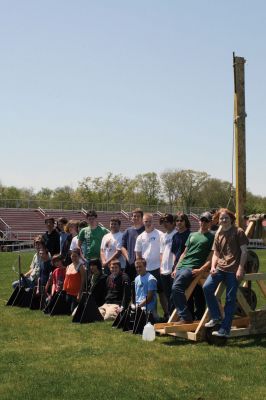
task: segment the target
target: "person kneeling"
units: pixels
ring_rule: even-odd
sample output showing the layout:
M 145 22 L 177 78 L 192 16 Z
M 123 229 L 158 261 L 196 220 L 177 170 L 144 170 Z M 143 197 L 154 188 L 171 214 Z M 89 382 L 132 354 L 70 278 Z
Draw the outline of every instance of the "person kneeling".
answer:
M 65 277 L 63 289 L 66 293 L 66 301 L 70 308 L 70 312 L 72 313 L 78 304 L 81 298 L 82 293 L 86 277 L 86 274 L 83 260 L 81 258 L 80 254 L 80 250 L 77 248 L 71 252 L 71 257 L 72 263 L 66 268 L 66 272 Z
M 135 262 L 136 271 L 138 275 L 135 279 L 135 296 L 136 306 L 144 309 L 151 312 L 155 320 L 159 319 L 158 318 L 157 311 L 157 280 L 153 275 L 146 271 L 146 260 L 143 258 L 138 258 Z

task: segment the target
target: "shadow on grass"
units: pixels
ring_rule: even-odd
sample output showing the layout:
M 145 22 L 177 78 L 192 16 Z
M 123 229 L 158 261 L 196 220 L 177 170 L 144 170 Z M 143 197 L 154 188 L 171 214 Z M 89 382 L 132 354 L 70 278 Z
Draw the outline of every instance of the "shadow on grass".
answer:
M 160 339 L 160 343 L 163 345 L 171 347 L 178 346 L 191 345 L 195 345 L 196 343 L 196 342 L 189 340 L 177 337 L 171 337 L 167 336 L 169 337 L 161 337 Z
M 231 340 L 227 343 L 231 346 L 229 347 L 248 348 L 259 347 L 266 348 L 266 339 L 265 334 L 262 334 L 258 335 L 253 335 L 240 338 L 235 338 L 232 342 Z
M 239 348 L 253 348 L 257 347 L 266 348 L 266 339 L 265 335 L 261 334 L 262 335 L 254 335 L 243 337 L 236 338 L 228 340 L 226 344 L 222 345 L 221 346 L 222 347 L 226 346 L 230 347 Z M 195 342 L 187 339 L 171 337 L 160 337 L 160 343 L 165 346 L 172 347 L 188 345 L 193 345 L 197 346 L 199 343 L 202 344 L 208 345 L 207 341 Z M 212 344 L 212 346 L 221 347 L 218 345 Z

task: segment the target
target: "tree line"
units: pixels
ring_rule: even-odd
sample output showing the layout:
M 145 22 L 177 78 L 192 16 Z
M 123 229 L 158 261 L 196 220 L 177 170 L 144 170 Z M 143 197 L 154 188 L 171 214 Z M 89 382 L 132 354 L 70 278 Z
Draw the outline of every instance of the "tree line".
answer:
M 235 195 L 235 190 L 229 182 L 210 177 L 206 172 L 190 170 L 179 170 L 166 170 L 159 174 L 153 172 L 149 172 L 137 175 L 133 178 L 126 177 L 121 174 L 114 174 L 110 172 L 105 177 L 86 177 L 81 180 L 75 189 L 69 186 L 58 187 L 54 190 L 47 187 L 35 192 L 33 188 L 17 188 L 13 186 L 4 186 L 0 184 L 0 207 L 4 207 L 5 200 L 16 200 L 17 204 L 12 206 L 23 206 L 26 200 L 44 204 L 49 201 L 50 208 L 55 207 L 57 203 L 68 204 L 96 204 L 103 203 L 111 205 L 114 204 L 127 204 L 142 205 L 147 208 L 152 207 L 169 206 L 169 210 L 183 209 L 187 211 L 195 207 L 200 208 L 211 209 L 227 206 L 234 211 L 235 207 L 234 201 Z M 253 195 L 251 192 L 247 192 L 246 214 L 261 213 L 266 212 L 266 197 Z

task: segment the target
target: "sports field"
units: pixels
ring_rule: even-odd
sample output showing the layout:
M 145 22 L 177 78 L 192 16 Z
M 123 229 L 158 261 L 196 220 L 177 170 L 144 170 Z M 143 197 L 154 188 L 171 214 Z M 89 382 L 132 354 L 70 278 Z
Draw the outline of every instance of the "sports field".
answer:
M 236 400 L 252 399 L 261 400 L 266 399 L 266 335 L 229 339 L 226 347 L 209 346 L 206 342 L 196 343 L 169 337 L 157 337 L 154 342 L 143 342 L 140 336 L 131 335 L 112 328 L 110 323 L 73 324 L 68 316 L 50 317 L 39 311 L 33 311 L 16 307 L 6 307 L 5 303 L 11 293 L 11 282 L 17 278 L 12 268 L 16 261 L 17 253 L 0 253 L 0 344 L 0 400 L 60 399 L 74 400 L 144 399 L 217 400 L 229 399 Z M 24 272 L 28 269 L 32 254 L 22 253 L 22 268 Z M 266 251 L 257 251 L 260 258 L 260 271 L 266 271 Z

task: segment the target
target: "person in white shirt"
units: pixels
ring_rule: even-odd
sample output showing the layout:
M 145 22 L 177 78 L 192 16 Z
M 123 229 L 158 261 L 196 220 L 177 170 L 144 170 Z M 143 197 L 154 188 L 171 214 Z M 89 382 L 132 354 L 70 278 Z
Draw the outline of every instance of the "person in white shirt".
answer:
M 170 315 L 174 308 L 173 304 L 171 301 L 171 292 L 173 281 L 172 274 L 174 266 L 174 255 L 172 251 L 171 252 L 172 247 L 173 237 L 176 233 L 175 224 L 174 218 L 172 214 L 166 214 L 160 218 L 160 223 L 164 228 L 166 232 L 162 234 L 161 241 L 160 253 L 161 259 L 161 266 L 160 271 L 163 290 L 167 299 L 168 305 L 168 312 Z
M 123 234 L 120 230 L 121 222 L 119 218 L 113 217 L 110 221 L 110 232 L 103 236 L 101 244 L 100 254 L 102 265 L 106 273 L 110 274 L 109 264 L 113 259 L 118 258 L 120 262 L 122 271 L 123 269 L 124 271 L 126 263 L 125 259 L 121 253 L 122 242 L 122 238 Z
M 165 317 L 168 316 L 168 309 L 167 300 L 163 290 L 161 279 L 160 270 L 160 247 L 162 232 L 154 228 L 153 221 L 153 215 L 149 213 L 145 213 L 143 216 L 143 223 L 146 230 L 138 236 L 136 242 L 135 249 L 136 255 L 136 259 L 140 258 L 144 258 L 146 261 L 146 270 L 152 274 L 157 280 L 157 291 L 159 295 L 160 302 L 164 312 Z

